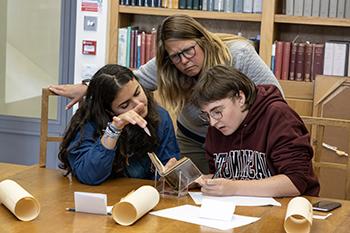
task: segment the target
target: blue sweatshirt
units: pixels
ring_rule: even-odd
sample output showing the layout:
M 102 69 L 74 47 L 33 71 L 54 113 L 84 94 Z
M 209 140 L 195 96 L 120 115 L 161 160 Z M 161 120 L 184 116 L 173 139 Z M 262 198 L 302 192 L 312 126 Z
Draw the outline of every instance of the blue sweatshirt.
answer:
M 94 139 L 94 134 L 96 131 L 95 123 L 91 122 L 87 122 L 84 126 L 82 136 L 80 130 L 75 136 L 68 148 L 68 160 L 72 169 L 73 175 L 81 182 L 86 184 L 95 185 L 99 184 L 106 180 L 111 176 L 115 175 L 112 169 L 114 159 L 116 155 L 116 149 L 106 149 L 101 143 L 101 139 L 99 138 Z M 163 164 L 166 164 L 170 158 L 174 157 L 179 160 L 180 152 L 175 136 L 173 125 L 170 117 L 167 111 L 161 107 L 157 107 L 160 119 L 159 125 L 157 130 L 159 141 L 159 145 L 155 152 Z M 128 159 L 129 164 L 124 172 L 127 177 L 137 178 L 154 179 L 154 172 L 150 171 L 151 163 L 147 153 L 142 157 L 137 159 L 132 157 Z M 81 136 L 82 138 L 81 143 L 79 144 Z

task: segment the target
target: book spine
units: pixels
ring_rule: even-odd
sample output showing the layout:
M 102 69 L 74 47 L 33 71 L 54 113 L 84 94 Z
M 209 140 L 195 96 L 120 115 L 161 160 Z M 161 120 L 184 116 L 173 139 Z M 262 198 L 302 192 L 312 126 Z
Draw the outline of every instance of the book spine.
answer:
M 338 0 L 330 0 L 329 7 L 329 13 L 328 17 L 330 17 L 335 18 L 337 15 L 337 8 Z
M 274 72 L 275 62 L 276 43 L 275 41 L 272 45 L 271 61 L 271 71 Z
M 208 0 L 202 0 L 202 10 L 204 11 L 208 11 Z
M 281 79 L 284 80 L 288 80 L 289 72 L 290 58 L 291 46 L 291 42 L 283 42 L 283 49 L 282 68 Z
M 261 13 L 262 11 L 262 0 L 254 0 L 253 5 L 253 13 Z
M 310 43 L 306 43 L 305 46 L 305 50 L 304 55 L 305 53 L 304 62 L 304 81 L 309 82 L 311 81 L 311 74 L 312 56 L 312 45 Z
M 137 63 L 136 64 L 136 68 L 139 68 L 141 65 L 141 34 L 140 32 L 137 36 L 137 50 L 136 48 L 137 54 L 136 58 Z
M 126 52 L 127 50 L 126 55 L 126 67 L 128 67 L 129 69 L 130 65 L 130 51 L 131 47 L 130 49 L 131 41 L 131 26 L 128 26 L 127 29 L 127 41 L 126 46 L 127 44 Z
M 320 0 L 312 0 L 312 13 L 311 15 L 316 17 L 320 16 Z
M 286 0 L 286 15 L 290 15 L 290 16 L 294 15 L 294 0 Z
M 179 3 L 179 9 L 186 9 L 186 4 L 187 0 L 180 0 Z
M 156 34 L 157 32 L 155 28 L 152 28 L 151 35 L 151 52 L 150 57 L 152 58 L 156 56 Z
M 140 64 L 142 65 L 146 63 L 146 36 L 144 30 L 141 34 L 141 45 L 140 60 Z
M 329 2 L 330 4 L 329 0 L 321 0 L 320 3 L 320 17 L 328 17 L 329 9 Z
M 304 0 L 294 0 L 294 16 L 302 16 L 303 14 L 303 12 Z
M 233 12 L 234 8 L 233 10 L 233 1 L 231 0 L 224 0 L 224 12 L 229 12 L 227 13 Z
M 347 65 L 348 53 L 347 55 L 348 49 L 348 43 L 346 42 L 336 42 L 335 41 L 333 49 L 334 47 L 333 55 L 334 53 L 333 62 L 333 70 L 332 75 L 343 76 L 345 76 L 347 73 Z
M 299 43 L 297 50 L 296 58 L 295 73 L 296 77 L 295 78 L 296 81 L 303 81 L 304 79 L 304 63 L 305 43 Z
M 350 1 L 348 0 L 346 1 L 345 10 L 345 18 L 350 18 Z
M 119 28 L 118 33 L 118 64 L 122 66 L 126 66 L 126 52 L 127 45 L 126 47 L 127 39 L 127 28 Z
M 235 0 L 235 6 L 234 7 L 235 11 L 233 12 L 239 12 L 239 13 L 243 12 L 243 0 Z
M 275 61 L 274 73 L 276 78 L 279 79 L 281 79 L 282 66 L 283 52 L 283 42 L 281 41 L 277 41 L 276 44 Z
M 213 11 L 214 4 L 214 0 L 208 0 L 208 8 L 207 6 L 208 11 Z
M 152 58 L 151 55 L 151 39 L 152 35 L 150 33 L 146 33 L 145 38 L 145 46 L 146 48 L 145 53 L 146 59 L 146 63 Z
M 199 10 L 199 4 L 200 6 L 199 1 L 200 0 L 193 0 L 193 5 L 192 9 L 195 10 Z
M 243 12 L 246 13 L 252 13 L 253 9 L 253 0 L 244 0 L 243 3 Z
M 314 47 L 313 58 L 312 75 L 312 80 L 315 80 L 316 75 L 319 75 L 323 73 L 323 67 L 324 55 L 324 51 L 325 45 L 323 44 L 315 44 Z
M 291 46 L 291 54 L 290 58 L 289 73 L 289 78 L 287 79 L 291 80 L 295 80 L 295 73 L 296 57 L 298 45 L 298 43 L 292 43 Z
M 192 8 L 193 10 L 193 0 L 187 0 L 186 4 L 186 8 L 191 10 Z
M 304 7 L 303 12 L 303 16 L 311 16 L 312 14 L 312 0 L 304 0 L 304 5 L 303 9 Z
M 346 4 L 345 6 L 346 0 L 338 0 L 338 5 L 337 14 L 337 18 L 344 18 L 345 16 L 345 10 Z
M 323 74 L 326 75 L 332 75 L 332 73 L 333 67 L 332 69 L 333 63 L 333 50 L 334 52 L 333 46 L 334 44 L 330 42 L 326 42 L 325 44 L 324 57 L 324 63 Z

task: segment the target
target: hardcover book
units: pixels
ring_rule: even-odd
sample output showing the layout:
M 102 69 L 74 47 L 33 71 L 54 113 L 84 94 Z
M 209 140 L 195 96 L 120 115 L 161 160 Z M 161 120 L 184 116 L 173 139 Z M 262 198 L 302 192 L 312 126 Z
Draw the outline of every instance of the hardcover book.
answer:
M 164 177 L 165 181 L 173 188 L 177 191 L 179 187 L 186 187 L 192 183 L 198 178 L 203 175 L 202 174 L 195 164 L 188 158 L 184 157 L 176 162 L 173 166 L 166 169 L 159 159 L 156 154 L 152 152 L 153 153 L 147 153 L 152 163 L 155 167 L 161 177 Z

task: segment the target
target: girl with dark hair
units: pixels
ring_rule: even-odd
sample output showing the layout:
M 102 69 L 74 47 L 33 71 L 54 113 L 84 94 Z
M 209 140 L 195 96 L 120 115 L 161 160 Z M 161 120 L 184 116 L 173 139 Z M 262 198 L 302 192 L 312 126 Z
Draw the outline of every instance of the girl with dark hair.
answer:
M 168 113 L 154 102 L 152 96 L 142 88 L 137 79 L 130 70 L 122 66 L 109 64 L 103 67 L 94 75 L 90 82 L 85 98 L 72 118 L 69 126 L 66 131 L 58 156 L 61 162 L 60 167 L 67 170 L 67 174 L 71 172 L 80 182 L 93 185 L 99 184 L 111 177 L 128 177 L 154 179 L 154 173 L 151 169 L 151 163 L 146 152 L 155 152 L 164 165 L 172 158 L 178 159 L 180 154 L 171 119 Z

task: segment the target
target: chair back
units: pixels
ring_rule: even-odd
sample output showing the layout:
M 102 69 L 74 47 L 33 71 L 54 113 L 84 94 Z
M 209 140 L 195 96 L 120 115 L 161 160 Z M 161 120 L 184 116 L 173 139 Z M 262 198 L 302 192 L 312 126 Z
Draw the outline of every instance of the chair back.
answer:
M 343 195 L 345 199 L 350 199 L 350 161 L 349 157 L 350 149 L 350 120 L 329 118 L 317 117 L 305 116 L 301 116 L 302 119 L 306 126 L 311 127 L 311 142 L 313 146 L 314 150 L 313 164 L 315 173 L 319 177 L 321 185 L 321 194 L 323 189 L 322 182 L 322 169 L 332 169 L 339 170 L 345 180 L 344 189 L 344 195 Z M 333 142 L 333 145 L 325 141 L 327 137 L 326 136 L 327 128 L 336 128 L 341 131 L 346 138 L 347 143 L 346 148 L 341 148 Z M 335 181 L 334 182 L 335 185 L 341 185 L 341 182 Z
M 49 97 L 52 96 L 56 96 L 56 94 L 52 92 L 47 88 L 42 88 L 41 107 L 41 112 L 40 133 L 40 149 L 39 166 L 42 167 L 46 167 L 47 144 L 49 142 L 62 142 L 63 138 L 62 136 L 49 136 L 48 133 L 48 127 L 49 119 L 48 121 L 49 109 Z

